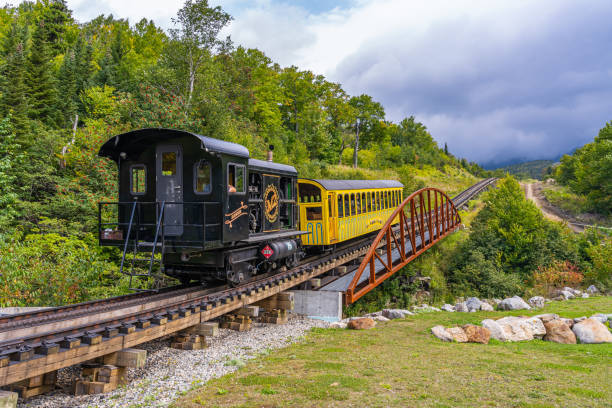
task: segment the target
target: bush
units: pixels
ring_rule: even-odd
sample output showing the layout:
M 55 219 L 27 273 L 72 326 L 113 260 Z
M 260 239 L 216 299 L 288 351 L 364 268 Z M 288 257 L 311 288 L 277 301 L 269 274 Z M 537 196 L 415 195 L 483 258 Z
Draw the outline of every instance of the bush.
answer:
M 523 192 L 516 180 L 509 176 L 498 182 L 498 188 L 484 195 L 485 206 L 472 222 L 472 232 L 469 238 L 457 248 L 455 264 L 449 268 L 448 279 L 454 293 L 490 296 L 504 296 L 523 292 L 527 284 L 531 284 L 533 271 L 540 267 L 546 267 L 559 260 L 578 264 L 579 258 L 573 235 L 568 229 L 559 224 L 546 220 L 540 211 L 533 203 L 525 199 Z
M 0 306 L 57 306 L 127 293 L 127 283 L 125 278 L 119 279 L 117 266 L 108 260 L 97 246 L 94 238 L 90 235 L 86 241 L 72 237 L 63 237 L 55 233 L 45 234 L 31 234 L 24 236 L 17 233 L 0 241 L 0 270 L 3 276 L 0 286 Z
M 577 266 L 567 261 L 555 261 L 551 266 L 540 266 L 533 274 L 534 289 L 544 296 L 550 296 L 555 290 L 566 286 L 575 287 L 579 285 L 583 280 L 584 276 L 579 270 Z

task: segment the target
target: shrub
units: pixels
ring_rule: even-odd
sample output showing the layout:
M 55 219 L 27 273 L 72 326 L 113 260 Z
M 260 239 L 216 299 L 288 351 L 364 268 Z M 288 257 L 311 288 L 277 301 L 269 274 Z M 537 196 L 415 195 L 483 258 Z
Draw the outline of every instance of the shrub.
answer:
M 580 284 L 583 280 L 584 276 L 580 271 L 577 266 L 567 261 L 555 261 L 551 266 L 540 266 L 533 274 L 534 289 L 545 296 L 549 296 L 557 289 L 567 286 L 574 287 Z
M 533 271 L 540 267 L 546 267 L 559 260 L 578 264 L 579 258 L 575 243 L 575 239 L 568 229 L 559 224 L 546 220 L 538 208 L 531 202 L 525 199 L 524 194 L 516 180 L 509 176 L 498 182 L 498 188 L 484 195 L 485 206 L 471 224 L 472 232 L 468 240 L 457 248 L 455 261 L 449 270 L 448 280 L 454 293 L 490 296 L 503 296 L 523 292 L 525 286 L 531 282 Z
M 91 234 L 86 241 L 73 237 L 63 237 L 57 234 L 31 234 L 24 236 L 18 233 L 0 241 L 0 270 L 3 276 L 0 285 L 0 306 L 56 306 L 127 293 L 127 279 L 119 279 L 116 265 L 105 258 Z

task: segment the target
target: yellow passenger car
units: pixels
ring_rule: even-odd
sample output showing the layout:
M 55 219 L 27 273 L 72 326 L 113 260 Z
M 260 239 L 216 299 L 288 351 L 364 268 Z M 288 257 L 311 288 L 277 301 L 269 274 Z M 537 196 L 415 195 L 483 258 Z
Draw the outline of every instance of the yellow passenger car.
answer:
M 298 187 L 300 222 L 300 229 L 308 232 L 301 237 L 304 246 L 311 246 L 332 245 L 364 235 L 379 230 L 402 200 L 402 192 L 403 186 L 400 182 L 392 180 L 330 180 L 298 179 Z M 394 223 L 398 222 L 397 218 Z

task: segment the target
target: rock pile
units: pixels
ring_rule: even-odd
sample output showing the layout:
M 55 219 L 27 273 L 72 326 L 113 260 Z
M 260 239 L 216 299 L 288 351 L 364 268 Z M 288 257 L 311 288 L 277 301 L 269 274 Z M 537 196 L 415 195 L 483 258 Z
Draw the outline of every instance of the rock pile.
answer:
M 544 314 L 531 317 L 519 316 L 507 316 L 497 320 L 486 319 L 481 322 L 482 326 L 466 325 L 461 328 L 455 327 L 446 329 L 442 326 L 436 326 L 431 329 L 433 335 L 443 341 L 474 342 L 486 344 L 490 338 L 505 342 L 524 341 L 536 339 L 566 344 L 574 344 L 578 342 L 586 344 L 603 343 L 612 343 L 612 334 L 604 324 L 612 325 L 612 315 L 597 314 L 588 318 L 566 319 L 554 314 Z

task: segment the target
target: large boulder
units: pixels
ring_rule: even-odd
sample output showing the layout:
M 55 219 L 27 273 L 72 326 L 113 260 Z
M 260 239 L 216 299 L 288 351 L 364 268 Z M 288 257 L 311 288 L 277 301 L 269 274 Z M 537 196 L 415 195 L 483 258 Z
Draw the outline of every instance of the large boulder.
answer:
M 576 337 L 574 333 L 568 325 L 562 320 L 558 319 L 547 321 L 544 325 L 546 330 L 546 334 L 543 339 L 546 341 L 548 341 L 565 344 L 576 344 Z
M 535 318 L 539 318 L 544 323 L 545 323 L 552 320 L 559 319 L 559 315 L 551 313 L 546 313 L 548 314 L 542 314 L 534 316 Z
M 468 338 L 466 334 L 462 328 L 458 327 L 453 327 L 445 329 L 447 330 L 445 331 L 452 337 L 454 341 L 459 342 L 467 342 Z
M 377 316 L 370 317 L 374 320 L 378 322 L 387 322 L 391 320 L 389 319 L 384 316 L 380 315 L 375 315 Z
M 508 341 L 508 337 L 503 329 L 500 324 L 498 324 L 495 320 L 491 319 L 486 319 L 481 322 L 483 327 L 488 329 L 491 337 L 497 340 L 502 341 Z
M 590 344 L 601 343 L 612 343 L 612 335 L 606 326 L 597 319 L 589 318 L 575 324 L 572 328 L 572 330 L 580 343 Z
M 480 310 L 483 311 L 494 311 L 494 309 L 489 303 L 483 302 L 482 303 L 480 307 Z
M 575 324 L 574 319 L 566 318 L 560 318 L 560 320 L 564 321 L 568 326 L 568 327 L 572 328 L 574 324 Z
M 506 337 L 508 341 L 515 341 L 534 340 L 534 335 L 532 325 L 526 322 L 527 318 L 521 317 L 511 316 L 507 316 L 496 321 L 500 326 Z M 542 325 L 541 320 L 537 319 Z
M 583 317 L 578 317 L 573 319 L 574 323 L 578 323 L 582 321 L 586 320 L 586 316 L 581 316 Z
M 546 334 L 546 330 L 544 325 L 541 319 L 534 317 L 530 317 L 532 318 L 525 318 L 524 323 L 529 326 L 530 330 L 531 330 L 534 337 L 535 338 L 542 339 L 545 334 Z
M 503 310 L 513 310 L 532 309 L 522 298 L 518 296 L 513 296 L 515 297 L 505 299 L 498 304 L 498 309 Z
M 468 312 L 474 312 L 479 311 L 481 306 L 483 302 L 479 299 L 476 297 L 469 297 L 465 302 L 465 304 L 468 310 Z
M 455 307 L 449 304 L 444 304 L 441 308 L 441 310 L 449 312 L 455 312 Z
M 566 291 L 571 293 L 575 296 L 581 296 L 582 292 L 580 290 L 568 287 L 565 287 L 561 290 Z
M 606 322 L 608 319 L 607 315 L 602 313 L 598 313 L 590 317 L 590 318 L 599 320 L 602 323 L 606 323 Z
M 329 328 L 346 329 L 347 327 L 348 322 L 339 321 L 338 322 L 334 322 L 330 324 Z
M 566 300 L 574 298 L 575 296 L 572 292 L 565 290 L 558 290 L 555 294 L 556 297 L 554 298 L 557 300 Z
M 489 329 L 475 325 L 467 324 L 462 327 L 468 339 L 468 342 L 473 342 L 477 343 L 488 344 L 491 335 Z
M 544 307 L 545 303 L 545 301 L 544 297 L 540 296 L 536 296 L 531 298 L 528 300 L 529 305 L 530 305 L 535 308 L 540 308 Z
M 443 341 L 449 341 L 447 342 L 453 341 L 453 336 L 447 332 L 444 326 L 439 325 L 437 326 L 432 327 L 431 331 L 434 336 Z
M 373 328 L 376 324 L 376 323 L 372 318 L 368 318 L 367 317 L 363 318 L 359 318 L 349 321 L 347 327 L 350 329 L 357 330 L 361 330 Z
M 587 293 L 585 292 L 583 293 L 582 293 L 581 297 L 584 298 L 588 298 L 591 296 Z
M 460 302 L 455 305 L 455 311 L 460 312 L 467 312 L 469 311 L 467 306 L 466 303 L 467 302 Z
M 590 285 L 587 289 L 586 292 L 589 294 L 598 294 L 599 292 L 599 290 L 594 285 Z
M 392 320 L 395 319 L 404 318 L 409 315 L 413 315 L 413 313 L 407 310 L 401 309 L 385 309 L 382 311 L 382 315 L 387 318 Z

